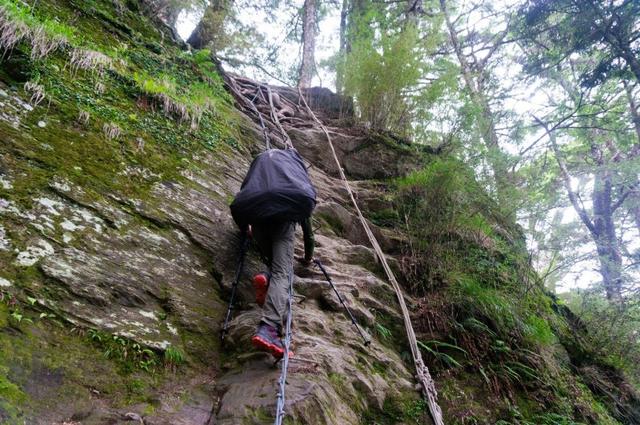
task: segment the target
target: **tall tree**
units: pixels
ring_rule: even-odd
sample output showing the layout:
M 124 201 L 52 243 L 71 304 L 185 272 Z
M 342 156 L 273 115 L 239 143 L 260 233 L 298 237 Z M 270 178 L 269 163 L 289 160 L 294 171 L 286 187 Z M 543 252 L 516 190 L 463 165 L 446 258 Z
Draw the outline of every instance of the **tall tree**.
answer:
M 364 124 L 376 129 L 392 131 L 403 137 L 411 138 L 417 142 L 434 145 L 450 144 L 452 138 L 443 135 L 437 128 L 449 128 L 449 120 L 458 120 L 444 107 L 439 107 L 438 102 L 456 90 L 455 71 L 450 59 L 436 54 L 445 41 L 441 17 L 430 2 L 359 0 L 344 0 L 341 19 L 341 47 L 336 59 L 336 81 L 340 91 L 353 99 L 356 114 Z
M 632 153 L 636 158 L 640 158 L 640 113 L 638 107 L 638 97 L 634 89 L 638 87 L 638 85 L 627 81 L 623 81 L 627 100 L 629 105 L 629 111 L 636 137 L 636 142 L 634 148 L 632 149 Z M 634 218 L 635 224 L 640 236 L 640 175 L 635 183 L 635 188 L 634 193 L 631 194 L 627 202 L 629 210 Z
M 640 51 L 640 3 L 636 0 L 607 1 L 587 0 L 530 0 L 522 7 L 517 31 L 524 54 L 523 63 L 528 74 L 546 79 L 565 99 L 553 98 L 550 120 L 537 119 L 538 124 L 545 129 L 557 162 L 565 189 L 572 205 L 595 245 L 600 272 L 608 299 L 618 304 L 628 287 L 624 285 L 633 279 L 625 278 L 625 270 L 630 271 L 627 215 L 635 216 L 636 231 L 640 222 L 637 214 L 639 157 L 640 151 L 640 127 L 633 87 L 640 78 L 638 58 Z M 573 173 L 586 174 L 593 187 L 585 201 L 572 185 Z M 580 158 L 590 166 L 580 165 Z
M 299 75 L 298 86 L 302 88 L 310 87 L 312 78 L 315 71 L 315 44 L 316 40 L 317 8 L 316 0 L 305 0 L 303 9 L 302 56 Z
M 626 230 L 620 220 L 620 210 L 630 196 L 636 192 L 637 176 L 628 166 L 636 161 L 635 147 L 629 143 L 634 134 L 620 130 L 629 127 L 625 122 L 629 119 L 620 113 L 627 105 L 622 85 L 612 81 L 595 91 L 580 89 L 580 75 L 572 76 L 567 68 L 551 72 L 544 73 L 555 88 L 564 91 L 565 99 L 553 99 L 557 106 L 553 125 L 537 116 L 535 121 L 545 130 L 560 171 L 560 176 L 570 202 L 581 221 L 588 231 L 595 246 L 599 263 L 599 270 L 607 297 L 612 302 L 618 304 L 622 301 L 625 289 L 623 253 Z M 586 175 L 592 186 L 591 193 L 586 198 L 576 190 L 571 169 L 582 175 Z M 562 147 L 558 138 L 563 137 L 565 143 Z
M 444 17 L 451 45 L 458 61 L 465 89 L 476 111 L 476 120 L 481 139 L 486 150 L 486 159 L 490 166 L 495 183 L 496 196 L 499 204 L 504 208 L 513 205 L 514 191 L 514 185 L 511 173 L 508 155 L 501 149 L 500 141 L 496 127 L 498 121 L 496 112 L 491 105 L 490 93 L 493 88 L 489 86 L 491 77 L 490 65 L 499 49 L 505 44 L 505 40 L 510 30 L 509 24 L 510 18 L 506 17 L 506 26 L 498 31 L 489 31 L 482 34 L 472 29 L 465 29 L 457 28 L 455 24 L 460 19 L 451 17 L 450 0 L 439 0 L 440 10 Z M 512 218 L 515 222 L 515 209 L 510 209 Z
M 344 67 L 341 65 L 350 49 L 347 40 L 347 22 L 350 11 L 351 4 L 350 0 L 342 0 L 340 15 L 339 38 L 339 48 L 336 60 L 341 63 L 336 68 L 336 92 L 342 94 L 344 89 Z

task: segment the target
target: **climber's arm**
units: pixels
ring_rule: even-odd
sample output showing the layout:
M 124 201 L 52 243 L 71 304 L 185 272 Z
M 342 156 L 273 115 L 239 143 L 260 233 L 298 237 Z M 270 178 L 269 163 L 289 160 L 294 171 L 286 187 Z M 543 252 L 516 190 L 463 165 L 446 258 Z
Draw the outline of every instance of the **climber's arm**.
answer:
M 314 239 L 313 230 L 311 222 L 311 218 L 307 218 L 301 222 L 302 230 L 303 230 L 304 248 L 305 253 L 304 258 L 304 262 L 308 263 L 312 261 L 314 252 Z

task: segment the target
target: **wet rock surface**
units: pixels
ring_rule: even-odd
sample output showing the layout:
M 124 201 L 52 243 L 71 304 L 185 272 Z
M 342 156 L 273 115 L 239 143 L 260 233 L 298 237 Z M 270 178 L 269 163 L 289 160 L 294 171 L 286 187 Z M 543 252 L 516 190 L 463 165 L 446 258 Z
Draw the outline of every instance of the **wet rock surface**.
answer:
M 373 251 L 366 246 L 366 237 L 350 205 L 342 182 L 321 171 L 323 164 L 312 162 L 311 177 L 318 190 L 318 206 L 313 219 L 321 225 L 316 234 L 316 256 L 325 266 L 337 288 L 361 326 L 375 342 L 366 349 L 337 297 L 318 269 L 297 264 L 295 269 L 293 318 L 293 348 L 295 355 L 291 362 L 287 388 L 286 412 L 296 423 L 323 424 L 360 424 L 364 410 L 382 409 L 386 399 L 414 393 L 410 370 L 399 356 L 398 347 L 391 347 L 372 333 L 380 319 L 397 323 L 401 320 L 395 308 L 395 295 L 390 287 L 381 279 Z M 260 309 L 252 302 L 249 290 L 247 303 L 234 317 L 224 348 L 225 354 L 221 374 L 214 387 L 218 398 L 211 423 L 224 424 L 253 423 L 271 423 L 274 414 L 280 368 L 267 354 L 246 352 L 259 319 Z M 298 231 L 296 255 L 303 255 L 300 230 Z M 377 234 L 384 238 L 377 226 L 372 226 Z

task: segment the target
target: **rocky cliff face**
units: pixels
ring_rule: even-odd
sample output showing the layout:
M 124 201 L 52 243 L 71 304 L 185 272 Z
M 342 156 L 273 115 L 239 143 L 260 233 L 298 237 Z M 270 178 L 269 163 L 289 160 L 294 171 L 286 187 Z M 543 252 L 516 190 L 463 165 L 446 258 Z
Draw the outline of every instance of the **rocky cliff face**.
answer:
M 260 127 L 235 107 L 206 53 L 184 51 L 163 28 L 146 17 L 136 1 L 58 0 L 38 3 L 34 11 L 20 3 L 0 2 L 4 55 L 0 70 L 0 385 L 0 422 L 11 424 L 115 424 L 135 420 L 150 424 L 271 424 L 279 370 L 270 357 L 251 350 L 249 340 L 259 316 L 249 282 L 251 275 L 263 268 L 252 251 L 241 281 L 239 301 L 225 346 L 220 345 L 219 332 L 239 251 L 239 235 L 227 209 L 254 155 L 264 147 Z M 428 414 L 415 388 L 394 293 L 385 281 L 350 206 L 321 132 L 303 120 L 285 127 L 294 144 L 310 164 L 310 173 L 320 195 L 315 217 L 317 252 L 363 328 L 374 338 L 371 347 L 364 348 L 337 299 L 317 269 L 295 266 L 294 349 L 287 389 L 287 424 L 364 424 L 425 423 Z M 593 423 L 616 423 L 601 400 L 570 372 L 560 374 L 572 392 L 552 398 L 547 392 L 527 398 L 527 390 L 546 388 L 535 380 L 506 395 L 490 385 L 496 378 L 469 367 L 457 368 L 443 361 L 446 346 L 431 357 L 447 423 L 492 423 L 502 419 L 522 423 L 539 412 L 534 400 L 562 400 L 566 409 L 583 409 L 578 413 L 564 415 Z M 395 206 L 392 179 L 418 169 L 427 161 L 425 153 L 392 138 L 332 121 L 332 133 L 342 162 L 368 215 L 379 224 Z M 437 337 L 438 324 L 429 313 L 447 304 L 437 290 L 432 304 L 406 294 L 424 340 Z M 373 227 L 397 272 L 405 270 L 398 260 L 407 248 L 407 236 L 401 226 Z M 512 371 L 523 376 L 553 369 L 569 370 L 571 361 L 564 346 L 556 340 L 540 358 L 539 367 Z M 37 53 L 44 41 L 50 47 L 44 55 Z M 477 246 L 494 249 L 474 235 Z M 519 412 L 518 406 L 532 409 L 529 417 Z M 5 42 L 12 33 L 17 39 L 11 46 Z M 272 138 L 280 137 L 270 124 Z M 281 96 L 296 96 L 284 89 Z
M 139 414 L 147 424 L 188 424 L 264 422 L 272 413 L 279 371 L 268 356 L 253 352 L 248 342 L 260 312 L 253 302 L 248 278 L 262 267 L 252 252 L 243 277 L 239 305 L 226 346 L 221 348 L 218 335 L 239 248 L 238 232 L 229 215 L 228 202 L 237 191 L 254 153 L 263 148 L 260 133 L 252 122 L 234 110 L 222 91 L 210 95 L 219 104 L 205 112 L 196 126 L 174 114 L 160 94 L 144 88 L 140 75 L 153 82 L 165 77 L 151 74 L 157 65 L 174 80 L 177 68 L 188 68 L 177 73 L 183 85 L 216 84 L 190 54 L 182 52 L 136 12 L 133 2 L 120 10 L 107 3 L 44 3 L 35 12 L 37 26 L 70 15 L 78 31 L 48 57 L 32 61 L 29 35 L 6 54 L 0 83 L 2 191 L 0 200 L 2 281 L 0 415 L 4 423 L 116 423 Z M 288 393 L 290 419 L 306 423 L 359 423 L 362 412 L 381 409 L 385 401 L 416 402 L 409 370 L 395 349 L 376 343 L 369 350 L 362 348 L 338 302 L 316 269 L 296 269 L 295 337 L 297 360 L 292 364 Z M 364 327 L 374 325 L 377 312 L 393 318 L 392 293 L 376 274 L 371 250 L 336 236 L 331 227 L 319 219 L 318 253 Z M 320 211 L 360 244 L 362 240 L 339 183 L 322 170 L 331 163 L 312 152 L 326 152 L 326 147 L 300 133 L 296 142 L 313 163 L 312 174 L 320 192 Z M 379 171 L 389 177 L 399 161 L 382 161 L 372 168 L 363 155 L 348 162 L 364 175 Z M 344 152 L 377 147 L 364 133 L 357 139 L 345 136 Z M 83 68 L 72 61 L 79 55 L 103 58 L 104 66 Z M 20 20 L 5 6 L 4 19 Z

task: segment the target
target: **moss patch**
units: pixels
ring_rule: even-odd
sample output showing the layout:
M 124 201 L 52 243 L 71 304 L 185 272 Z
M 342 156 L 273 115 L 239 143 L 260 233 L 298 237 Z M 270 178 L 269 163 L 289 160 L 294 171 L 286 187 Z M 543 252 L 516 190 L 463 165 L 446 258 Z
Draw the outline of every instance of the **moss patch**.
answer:
M 425 402 L 419 398 L 417 394 L 404 394 L 397 397 L 390 397 L 385 399 L 382 409 L 372 408 L 363 412 L 361 417 L 362 422 L 367 424 L 386 425 L 391 425 L 400 423 L 409 424 L 422 424 L 429 420 Z

